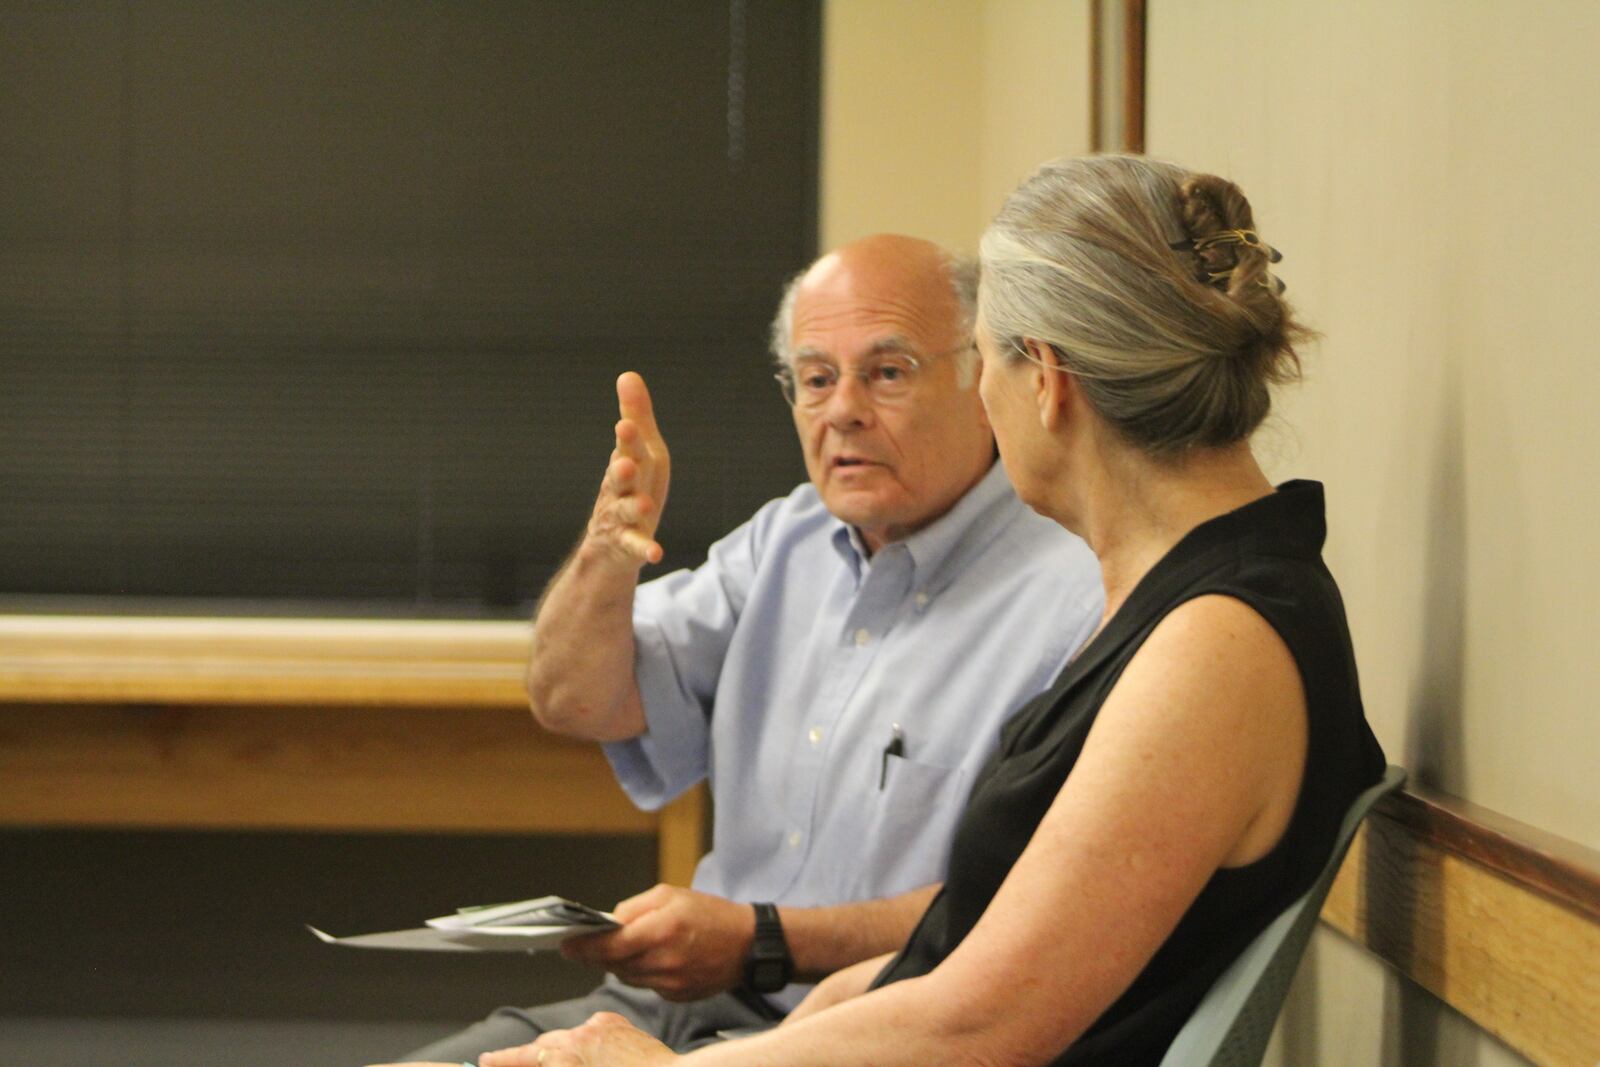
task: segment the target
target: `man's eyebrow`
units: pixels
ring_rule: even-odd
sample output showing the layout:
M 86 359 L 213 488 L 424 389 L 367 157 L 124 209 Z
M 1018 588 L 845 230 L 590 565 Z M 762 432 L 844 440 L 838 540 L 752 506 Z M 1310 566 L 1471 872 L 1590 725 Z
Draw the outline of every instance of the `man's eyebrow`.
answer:
M 866 349 L 864 356 L 869 357 L 890 354 L 916 356 L 920 348 L 904 335 L 891 335 L 876 340 Z M 833 361 L 833 354 L 814 346 L 801 346 L 794 351 L 795 360 L 810 360 Z
M 874 342 L 868 350 L 869 355 L 897 354 L 902 355 L 915 356 L 919 350 L 917 345 L 902 335 L 892 335 Z

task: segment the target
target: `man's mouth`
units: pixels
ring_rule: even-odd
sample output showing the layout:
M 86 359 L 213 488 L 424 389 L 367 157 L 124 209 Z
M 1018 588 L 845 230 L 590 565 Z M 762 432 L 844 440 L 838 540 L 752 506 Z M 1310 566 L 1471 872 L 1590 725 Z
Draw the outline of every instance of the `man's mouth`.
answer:
M 872 461 L 863 458 L 850 456 L 838 456 L 833 459 L 832 464 L 833 468 L 850 468 L 875 465 Z

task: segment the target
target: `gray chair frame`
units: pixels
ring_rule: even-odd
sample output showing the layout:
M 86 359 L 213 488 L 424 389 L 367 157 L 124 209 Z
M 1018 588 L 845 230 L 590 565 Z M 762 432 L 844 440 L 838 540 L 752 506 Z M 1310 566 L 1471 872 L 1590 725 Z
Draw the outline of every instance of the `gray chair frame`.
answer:
M 1214 982 L 1161 1060 L 1160 1067 L 1259 1067 L 1277 1018 L 1328 893 L 1362 821 L 1381 797 L 1400 788 L 1407 776 L 1403 768 L 1390 765 L 1381 781 L 1358 796 L 1345 816 L 1329 859 L 1314 885 L 1255 938 L 1236 961 Z

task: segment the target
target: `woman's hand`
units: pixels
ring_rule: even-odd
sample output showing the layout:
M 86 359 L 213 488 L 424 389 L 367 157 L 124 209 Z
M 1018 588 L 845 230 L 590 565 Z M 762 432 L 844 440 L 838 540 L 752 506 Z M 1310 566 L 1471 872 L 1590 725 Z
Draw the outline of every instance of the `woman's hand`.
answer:
M 839 970 L 818 984 L 786 1018 L 784 1024 L 792 1023 L 834 1005 L 861 995 L 892 958 L 893 954 L 885 954 Z
M 667 1046 L 636 1028 L 624 1017 L 616 1013 L 602 1012 L 594 1015 L 583 1025 L 571 1030 L 548 1031 L 531 1044 L 484 1054 L 479 1060 L 480 1067 L 653 1067 L 670 1063 L 678 1058 Z

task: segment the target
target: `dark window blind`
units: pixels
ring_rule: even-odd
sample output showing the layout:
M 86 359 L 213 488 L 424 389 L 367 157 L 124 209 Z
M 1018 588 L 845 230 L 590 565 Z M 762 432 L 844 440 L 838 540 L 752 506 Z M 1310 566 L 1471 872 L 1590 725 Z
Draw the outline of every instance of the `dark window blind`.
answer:
M 425 608 L 525 606 L 579 536 L 611 446 L 615 375 L 630 367 L 646 374 L 675 459 L 663 537 L 671 566 L 696 563 L 707 544 L 803 476 L 788 412 L 771 380 L 763 336 L 781 285 L 815 250 L 819 5 L 716 0 L 488 3 L 88 2 L 0 6 L 0 593 L 389 601 Z

